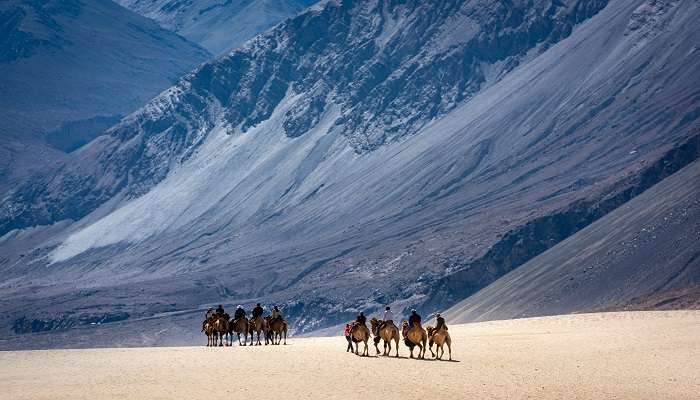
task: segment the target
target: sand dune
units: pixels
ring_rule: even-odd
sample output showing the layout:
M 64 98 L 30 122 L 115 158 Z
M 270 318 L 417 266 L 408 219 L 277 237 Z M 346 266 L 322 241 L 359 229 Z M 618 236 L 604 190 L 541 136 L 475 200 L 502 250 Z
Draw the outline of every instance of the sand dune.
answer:
M 343 337 L 290 339 L 288 346 L 247 348 L 210 348 L 200 347 L 67 350 L 0 352 L 0 399 L 190 399 L 249 396 L 256 399 L 297 399 L 312 398 L 335 399 L 362 398 L 422 399 L 432 394 L 439 398 L 460 399 L 508 399 L 530 398 L 547 399 L 692 399 L 700 393 L 700 311 L 587 314 L 490 322 L 451 326 L 454 363 L 378 357 L 362 358 L 346 353 Z M 401 356 L 408 356 L 408 350 L 401 346 Z

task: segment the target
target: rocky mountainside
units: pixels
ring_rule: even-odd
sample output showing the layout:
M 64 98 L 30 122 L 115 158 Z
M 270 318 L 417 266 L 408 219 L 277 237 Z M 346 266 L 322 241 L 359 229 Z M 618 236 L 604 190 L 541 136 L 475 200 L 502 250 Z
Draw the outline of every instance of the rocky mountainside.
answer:
M 0 3 L 0 139 L 0 197 L 9 185 L 47 163 L 63 158 L 63 153 L 74 150 L 120 120 L 125 115 L 141 107 L 163 90 L 171 86 L 179 77 L 210 57 L 207 51 L 177 35 L 160 28 L 157 24 L 107 0 L 83 2 L 75 0 L 59 1 L 8 0 Z
M 624 205 L 456 305 L 445 313 L 451 322 L 460 322 L 551 315 L 606 309 L 655 308 L 673 304 L 677 306 L 700 305 L 700 184 L 700 161 L 696 161 Z M 649 299 L 657 299 L 655 304 L 650 304 Z M 700 153 L 700 145 L 694 150 Z
M 315 1 L 311 0 L 173 0 L 116 0 L 121 5 L 156 21 L 164 28 L 175 32 L 204 47 L 214 54 L 221 54 L 237 47 L 258 34 L 270 28 L 286 18 L 296 15 Z
M 456 1 L 439 2 L 329 1 L 279 25 L 226 56 L 198 68 L 139 111 L 122 120 L 104 136 L 77 151 L 69 162 L 13 191 L 0 207 L 0 240 L 4 323 L 6 338 L 105 317 L 132 343 L 153 325 L 177 335 L 183 325 L 196 328 L 201 308 L 212 303 L 282 302 L 298 333 L 335 325 L 361 309 L 369 312 L 389 303 L 399 310 L 417 306 L 426 311 L 449 306 L 531 259 L 694 160 L 697 155 L 675 156 L 698 135 L 700 82 L 699 31 L 693 22 L 700 14 L 697 1 L 626 0 L 614 2 L 584 0 L 501 3 Z M 79 330 L 86 344 L 101 336 L 87 328 Z M 601 205 L 593 212 L 569 212 L 581 205 Z M 458 288 L 445 284 L 456 277 Z M 519 243 L 537 244 L 523 250 Z M 28 314 L 27 301 L 36 311 Z

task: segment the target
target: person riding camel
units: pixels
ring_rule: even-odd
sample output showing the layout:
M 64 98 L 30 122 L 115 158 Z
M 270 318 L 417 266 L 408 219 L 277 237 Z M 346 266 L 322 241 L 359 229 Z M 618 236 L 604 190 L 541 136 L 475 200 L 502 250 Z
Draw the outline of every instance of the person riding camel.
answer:
M 223 316 L 225 313 L 223 306 L 223 305 L 220 304 L 216 310 L 216 315 L 219 316 Z
M 356 322 L 366 327 L 366 317 L 363 312 L 360 312 L 356 319 Z
M 214 311 L 213 307 L 209 307 L 205 314 L 205 316 L 204 320 L 202 324 L 202 331 L 204 331 L 204 328 L 207 322 L 211 321 L 214 315 Z
M 411 315 L 408 320 L 409 324 L 409 329 L 413 328 L 415 326 L 421 327 L 421 317 L 414 308 L 413 310 L 412 308 Z
M 256 306 L 252 311 L 252 318 L 254 319 L 260 317 L 262 317 L 264 310 L 259 302 Z
M 447 330 L 447 326 L 445 324 L 445 320 L 441 315 L 440 313 L 437 313 L 436 318 L 436 322 L 437 324 L 434 330 L 433 329 L 433 334 L 436 333 L 443 327 Z
M 234 316 L 234 321 L 236 321 L 242 318 L 246 317 L 246 313 L 244 309 L 243 309 L 241 305 L 238 305 L 235 311 Z
M 274 306 L 271 313 L 271 318 L 272 316 L 271 322 L 277 320 L 277 319 L 282 320 L 284 320 L 283 316 L 281 312 L 278 307 L 279 306 Z
M 384 315 L 383 316 L 383 320 L 380 326 L 379 327 L 379 331 L 381 331 L 386 325 L 390 323 L 393 324 L 393 319 L 394 317 L 390 307 L 388 305 L 385 309 Z

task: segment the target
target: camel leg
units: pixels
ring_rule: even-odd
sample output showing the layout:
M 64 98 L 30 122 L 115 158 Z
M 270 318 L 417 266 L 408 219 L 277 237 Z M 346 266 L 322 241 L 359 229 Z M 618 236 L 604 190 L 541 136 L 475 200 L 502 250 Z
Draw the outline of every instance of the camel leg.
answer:
M 448 348 L 449 356 L 449 360 L 452 361 L 451 352 L 451 338 L 450 340 L 448 336 L 448 340 L 446 342 Z
M 399 355 L 399 339 L 397 338 L 395 338 L 396 346 L 396 356 L 398 359 Z
M 378 343 L 377 342 L 373 343 L 375 344 L 376 354 L 379 355 L 380 353 L 380 351 L 378 347 Z
M 284 334 L 284 345 L 287 345 L 286 340 L 287 332 L 285 329 Z

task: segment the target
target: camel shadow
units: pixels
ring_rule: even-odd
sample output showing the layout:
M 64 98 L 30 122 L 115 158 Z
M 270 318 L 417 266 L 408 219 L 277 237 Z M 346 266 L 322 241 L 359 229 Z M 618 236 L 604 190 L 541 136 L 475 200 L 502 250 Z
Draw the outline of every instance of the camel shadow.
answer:
M 414 357 L 414 358 L 403 356 L 401 356 L 397 358 L 399 359 L 406 360 L 412 360 L 426 362 L 445 362 L 458 363 L 462 361 L 456 360 L 446 360 L 448 359 L 439 360 L 431 357 L 421 358 Z M 393 357 L 391 358 L 395 358 L 397 357 Z

